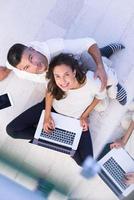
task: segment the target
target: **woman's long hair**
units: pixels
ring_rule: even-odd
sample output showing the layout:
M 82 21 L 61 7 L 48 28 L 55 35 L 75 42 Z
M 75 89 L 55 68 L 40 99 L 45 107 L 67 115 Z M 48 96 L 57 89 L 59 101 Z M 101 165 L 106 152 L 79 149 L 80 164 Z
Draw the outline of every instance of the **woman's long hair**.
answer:
M 80 66 L 77 60 L 77 58 L 76 60 L 72 54 L 68 54 L 62 53 L 52 59 L 52 61 L 50 62 L 48 71 L 46 75 L 47 76 L 45 77 L 49 79 L 48 86 L 48 92 L 52 92 L 51 93 L 56 100 L 59 100 L 66 97 L 66 93 L 58 87 L 55 81 L 54 75 L 53 73 L 55 66 L 64 64 L 68 66 L 72 69 L 72 71 L 76 70 L 76 78 L 78 82 L 78 83 L 83 84 L 86 78 L 86 76 L 84 72 L 82 70 L 82 66 Z

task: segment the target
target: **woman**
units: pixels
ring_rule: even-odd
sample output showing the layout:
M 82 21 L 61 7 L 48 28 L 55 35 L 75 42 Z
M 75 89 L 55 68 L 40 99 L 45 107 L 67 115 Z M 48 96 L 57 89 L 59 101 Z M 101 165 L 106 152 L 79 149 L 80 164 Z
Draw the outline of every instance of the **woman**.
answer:
M 16 139 L 23 139 L 32 140 L 34 136 L 36 130 L 36 126 L 39 120 L 42 110 L 45 109 L 44 99 L 41 102 L 24 111 L 23 113 L 18 116 L 7 125 L 6 130 L 9 136 Z M 109 58 L 115 51 L 122 49 L 122 45 L 118 44 L 110 46 L 107 46 L 101 49 L 101 54 Z M 82 147 L 82 141 L 80 144 L 81 144 L 81 148 L 86 148 L 86 146 L 88 150 L 89 143 L 87 139 L 86 138 L 84 143 L 83 141 L 84 147 Z M 84 95 L 87 93 L 81 94 L 84 96 L 82 96 L 78 99 L 80 104 L 87 98 Z M 83 139 L 87 137 L 85 133 L 84 136 L 81 138 Z M 84 81 L 84 79 L 85 75 L 86 74 L 82 75 Z M 76 160 L 76 159 L 78 160 L 75 155 L 74 159 Z M 96 80 L 98 83 L 99 86 L 99 80 Z M 94 82 L 94 79 L 91 81 Z M 83 112 L 84 110 L 80 111 Z M 80 160 L 79 165 L 81 162 Z M 77 163 L 79 162 L 77 161 L 76 161 Z M 77 91 L 79 91 L 78 89 Z M 92 75 L 92 72 L 91 73 Z M 47 97 L 46 98 L 47 100 Z M 88 103 L 89 105 L 89 102 Z
M 85 159 L 89 155 L 93 156 L 92 144 L 88 124 L 88 118 L 90 113 L 99 102 L 106 97 L 106 91 L 101 91 L 101 83 L 99 79 L 94 80 L 94 75 L 91 71 L 86 74 L 80 70 L 80 67 L 77 60 L 72 55 L 68 54 L 60 54 L 53 59 L 50 64 L 47 74 L 47 78 L 49 79 L 47 91 L 45 111 L 44 124 L 44 130 L 51 133 L 51 129 L 54 129 L 54 122 L 51 116 L 51 107 L 58 113 L 72 117 L 80 119 L 81 124 L 83 128 L 83 131 L 78 148 L 74 157 L 74 158 L 79 165 L 81 165 Z
M 126 130 L 121 138 L 119 138 L 113 142 L 111 143 L 106 144 L 106 145 L 101 153 L 98 158 L 99 161 L 106 153 L 108 153 L 111 149 L 116 148 L 122 148 L 120 147 L 124 148 L 132 134 L 134 130 L 134 101 L 128 106 L 130 107 L 129 111 L 131 111 L 129 117 L 130 117 L 128 122 L 128 119 L 127 122 L 127 124 L 125 123 L 127 126 L 127 127 L 123 125 L 123 124 L 124 119 L 121 124 L 122 124 Z M 134 184 L 134 172 L 130 172 L 126 173 L 124 178 L 124 182 L 129 185 L 130 184 Z M 126 119 L 127 119 L 127 116 L 127 115 L 123 118 Z
M 134 130 L 134 113 L 133 112 L 131 118 L 132 118 L 129 125 L 128 129 L 127 129 L 122 137 L 118 139 L 114 142 L 110 144 L 110 149 L 115 148 L 125 147 L 125 146 L 127 143 Z M 128 184 L 134 184 L 134 172 L 130 172 L 126 174 L 125 175 L 125 183 Z

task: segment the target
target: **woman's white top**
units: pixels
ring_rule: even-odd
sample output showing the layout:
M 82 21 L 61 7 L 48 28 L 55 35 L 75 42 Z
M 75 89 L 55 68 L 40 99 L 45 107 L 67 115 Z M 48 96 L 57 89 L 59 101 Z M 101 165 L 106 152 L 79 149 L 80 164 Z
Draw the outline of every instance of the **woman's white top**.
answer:
M 101 85 L 101 83 L 99 79 L 94 79 L 94 73 L 90 71 L 88 71 L 86 75 L 86 83 L 81 87 L 77 89 L 68 90 L 67 95 L 64 99 L 58 100 L 54 99 L 53 102 L 53 108 L 59 113 L 69 116 L 77 118 L 79 118 L 81 115 L 85 110 L 92 102 L 95 97 L 98 99 L 104 99 L 106 96 L 106 90 L 102 91 L 102 92 L 100 91 Z

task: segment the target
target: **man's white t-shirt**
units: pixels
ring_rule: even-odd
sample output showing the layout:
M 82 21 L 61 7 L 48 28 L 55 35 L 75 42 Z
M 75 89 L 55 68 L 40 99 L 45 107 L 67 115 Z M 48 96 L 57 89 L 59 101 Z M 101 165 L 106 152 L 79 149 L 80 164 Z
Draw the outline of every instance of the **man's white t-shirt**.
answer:
M 37 42 L 39 41 L 32 42 L 27 45 L 25 45 L 33 48 L 37 51 L 45 55 L 48 60 L 48 62 L 49 64 L 52 58 L 60 53 L 65 53 L 80 54 L 84 51 L 87 51 L 92 45 L 96 43 L 94 39 L 88 37 L 86 38 L 74 39 L 66 40 L 61 38 L 51 39 L 44 42 Z M 41 74 L 33 74 L 28 72 L 22 71 L 10 65 L 7 60 L 6 67 L 12 70 L 13 70 L 18 77 L 36 82 L 44 83 L 45 81 L 45 73 Z
M 104 90 L 101 92 L 100 93 L 101 83 L 99 79 L 100 78 L 94 79 L 94 73 L 90 71 L 88 71 L 86 75 L 86 82 L 81 88 L 77 89 L 73 89 L 68 91 L 67 93 L 67 97 L 64 98 L 59 100 L 54 99 L 53 102 L 53 108 L 59 113 L 72 117 L 79 118 L 83 112 L 92 102 L 95 97 L 98 99 L 104 99 L 106 96 L 106 90 Z

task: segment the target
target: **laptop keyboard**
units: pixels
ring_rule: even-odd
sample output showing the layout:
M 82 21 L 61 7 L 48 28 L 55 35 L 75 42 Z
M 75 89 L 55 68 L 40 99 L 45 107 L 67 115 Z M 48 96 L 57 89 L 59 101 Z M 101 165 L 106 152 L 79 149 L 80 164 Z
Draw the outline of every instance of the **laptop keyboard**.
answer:
M 126 185 L 123 181 L 125 173 L 125 172 L 115 160 L 111 157 L 110 159 L 103 164 L 104 167 L 116 181 L 121 187 L 124 191 L 128 186 L 129 185 Z
M 39 135 L 43 138 L 47 138 L 55 141 L 57 141 L 65 144 L 72 145 L 75 137 L 76 133 L 75 133 L 68 131 L 57 128 L 55 128 L 51 133 L 47 133 L 42 131 L 41 135 Z

